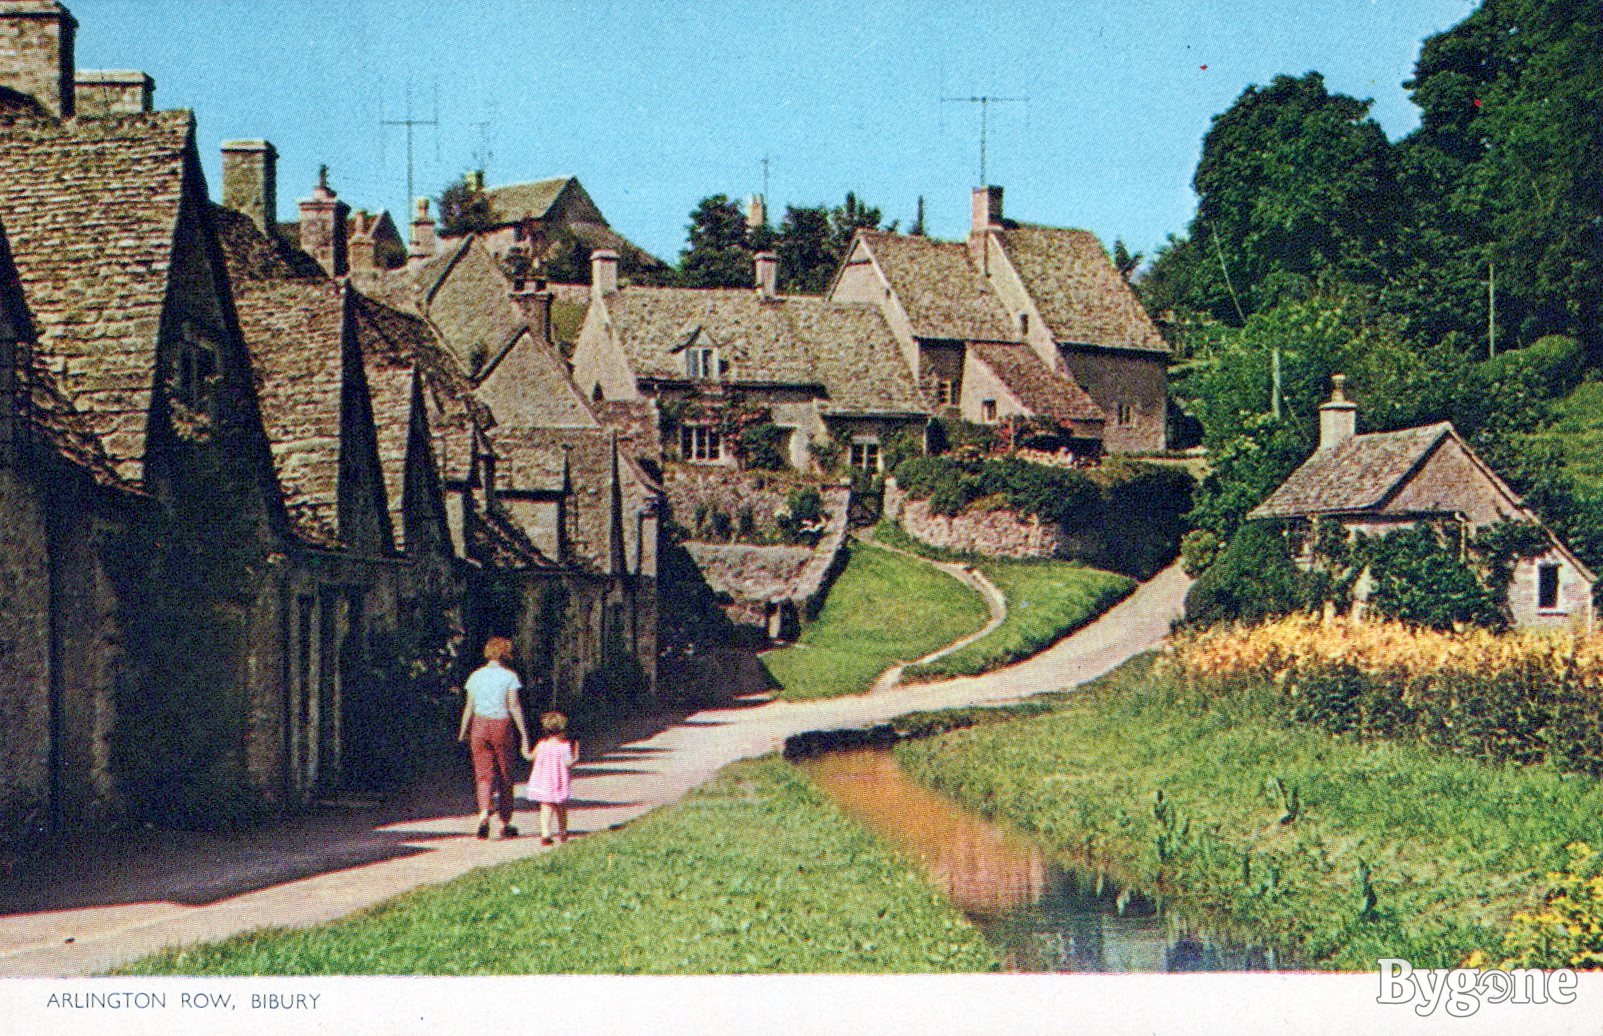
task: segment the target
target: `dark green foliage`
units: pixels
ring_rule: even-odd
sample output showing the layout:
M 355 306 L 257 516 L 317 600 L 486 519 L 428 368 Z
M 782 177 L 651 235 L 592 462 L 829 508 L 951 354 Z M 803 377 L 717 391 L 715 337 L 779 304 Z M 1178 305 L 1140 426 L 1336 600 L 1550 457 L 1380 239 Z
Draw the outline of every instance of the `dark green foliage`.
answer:
M 826 290 L 837 261 L 830 248 L 829 212 L 824 206 L 812 207 L 787 207 L 779 232 L 777 247 L 781 289 L 787 292 L 821 294 Z
M 1434 528 L 1424 524 L 1365 541 L 1360 551 L 1367 561 L 1373 582 L 1368 605 L 1380 616 L 1446 631 L 1459 624 L 1501 628 L 1506 622 L 1497 592 L 1487 587 L 1466 561 L 1461 559 L 1459 543 L 1446 541 Z
M 746 219 L 738 205 L 723 193 L 703 198 L 692 213 L 688 231 L 688 247 L 681 254 L 677 279 L 682 286 L 695 288 L 752 287 L 754 279 L 752 254 L 748 247 Z
M 932 513 L 953 516 L 972 506 L 994 502 L 1020 514 L 1062 526 L 1071 539 L 1075 559 L 1145 580 L 1176 556 L 1195 484 L 1190 475 L 1180 468 L 1112 460 L 1090 475 L 1081 470 L 1035 464 L 1013 457 L 964 462 L 953 459 L 957 455 L 913 457 L 896 468 L 895 479 L 910 499 L 927 499 Z
M 438 232 L 443 235 L 458 235 L 489 230 L 493 226 L 489 201 L 481 186 L 482 171 L 477 174 L 465 174 L 445 188 L 436 200 L 439 216 Z
M 1292 562 L 1284 534 L 1272 523 L 1254 522 L 1243 525 L 1216 562 L 1196 580 L 1185 598 L 1186 621 L 1202 626 L 1225 621 L 1256 622 L 1270 617 L 1312 609 L 1324 601 L 1328 581 L 1319 573 L 1303 571 Z
M 341 690 L 346 702 L 346 720 L 358 734 L 346 742 L 354 747 L 342 757 L 342 775 L 347 782 L 362 787 L 380 787 L 420 775 L 438 750 L 450 748 L 449 739 L 461 704 L 453 689 L 459 678 L 457 670 L 460 639 L 451 619 L 449 600 L 432 596 L 407 603 L 398 627 L 371 629 L 365 646 L 348 637 L 340 669 L 348 678 Z
M 738 440 L 740 456 L 746 468 L 767 471 L 779 471 L 787 466 L 786 445 L 789 439 L 790 431 L 769 421 L 760 421 L 748 425 L 740 431 Z
M 790 491 L 787 495 L 785 508 L 775 519 L 784 542 L 795 544 L 815 544 L 820 537 L 821 527 L 828 517 L 823 508 L 821 495 L 817 489 L 809 487 Z
M 938 417 L 931 420 L 929 452 L 933 455 L 957 454 L 961 459 L 968 459 L 990 453 L 995 444 L 995 430 L 990 426 L 973 423 L 958 418 Z

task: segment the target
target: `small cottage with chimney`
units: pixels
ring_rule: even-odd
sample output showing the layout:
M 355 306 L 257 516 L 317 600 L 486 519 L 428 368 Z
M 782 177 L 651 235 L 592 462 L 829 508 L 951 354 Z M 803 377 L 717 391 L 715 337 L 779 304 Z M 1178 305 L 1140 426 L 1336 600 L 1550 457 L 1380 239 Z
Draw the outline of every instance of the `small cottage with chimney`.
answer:
M 1472 531 L 1505 520 L 1540 524 L 1540 520 L 1474 451 L 1448 421 L 1394 431 L 1356 434 L 1357 405 L 1346 397 L 1344 375 L 1335 375 L 1331 399 L 1320 407 L 1320 441 L 1316 452 L 1247 517 L 1251 519 L 1275 519 L 1305 529 L 1321 518 L 1338 522 L 1350 532 L 1374 536 L 1426 522 Z M 1516 626 L 1591 628 L 1595 576 L 1558 537 L 1547 531 L 1548 549 L 1515 564 L 1507 599 Z

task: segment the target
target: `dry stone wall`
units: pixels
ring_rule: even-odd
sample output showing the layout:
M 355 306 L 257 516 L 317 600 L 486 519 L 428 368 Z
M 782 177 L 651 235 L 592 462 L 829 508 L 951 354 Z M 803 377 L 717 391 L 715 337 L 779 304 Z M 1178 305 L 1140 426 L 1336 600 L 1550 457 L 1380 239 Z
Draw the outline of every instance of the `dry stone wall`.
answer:
M 1009 509 L 984 510 L 972 508 L 952 517 L 931 513 L 928 500 L 911 500 L 892 478 L 886 483 L 884 512 L 886 517 L 899 522 L 910 535 L 932 546 L 959 552 L 1020 559 L 1066 557 L 1072 555 L 1074 542 L 1057 523 L 1045 523 L 1035 516 L 1022 516 Z

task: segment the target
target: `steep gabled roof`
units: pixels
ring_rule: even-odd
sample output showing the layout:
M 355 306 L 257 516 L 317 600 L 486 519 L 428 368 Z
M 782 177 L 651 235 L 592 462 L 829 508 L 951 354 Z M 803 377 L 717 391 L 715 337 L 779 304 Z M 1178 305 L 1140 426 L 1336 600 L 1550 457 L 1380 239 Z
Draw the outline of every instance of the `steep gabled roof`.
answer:
M 264 234 L 246 214 L 219 205 L 211 205 L 212 218 L 225 258 L 231 283 L 237 287 L 250 282 L 270 280 L 324 280 L 327 276 L 315 259 L 288 243 L 283 236 L 276 235 L 271 238 Z
M 456 359 L 466 367 L 498 358 L 527 326 L 523 314 L 508 295 L 510 285 L 494 259 L 475 234 L 469 236 L 418 272 L 418 307 L 443 338 Z
M 193 153 L 193 120 L 185 111 L 65 121 L 22 120 L 0 124 L 0 211 L 6 218 L 18 272 L 40 330 L 39 353 L 125 480 L 141 481 L 150 407 L 156 380 L 156 355 L 161 317 L 170 285 L 176 234 L 186 190 L 197 187 L 186 180 Z
M 1003 306 L 974 267 L 966 244 L 936 241 L 920 236 L 861 230 L 859 237 L 888 281 L 907 314 L 915 337 L 966 340 L 1019 341 L 1019 336 Z
M 498 226 L 515 223 L 525 219 L 543 219 L 568 185 L 577 183 L 576 178 L 569 175 L 530 182 L 500 186 L 486 190 L 485 195 L 489 202 L 491 223 Z
M 1169 349 L 1131 288 L 1108 258 L 1095 234 L 1082 230 L 1020 225 L 999 232 L 1003 249 L 1057 342 L 1166 354 Z
M 1052 369 L 1029 346 L 1020 344 L 975 342 L 969 344 L 976 357 L 993 371 L 997 377 L 1032 413 L 1068 422 L 1105 421 L 1105 414 L 1078 383 L 1060 359 Z
M 1407 477 L 1419 468 L 1445 437 L 1455 434 L 1449 422 L 1439 423 L 1396 431 L 1355 435 L 1328 449 L 1319 449 L 1247 517 L 1252 519 L 1302 517 L 1320 514 L 1362 511 L 1378 508 Z
M 720 379 L 727 384 L 775 384 L 823 387 L 834 409 L 840 412 L 913 412 L 922 409 L 920 397 L 882 314 L 869 304 L 833 302 L 812 296 L 782 296 L 764 299 L 752 289 L 699 289 L 630 287 L 606 297 L 607 311 L 614 335 L 637 377 L 680 381 L 686 377 L 684 350 L 696 345 L 716 348 L 722 368 Z
M 340 287 L 327 279 L 243 282 L 237 287 L 236 308 L 249 351 L 264 426 L 287 509 L 297 534 L 306 541 L 328 547 L 340 546 L 338 499 L 342 430 L 343 351 L 345 336 L 345 305 Z

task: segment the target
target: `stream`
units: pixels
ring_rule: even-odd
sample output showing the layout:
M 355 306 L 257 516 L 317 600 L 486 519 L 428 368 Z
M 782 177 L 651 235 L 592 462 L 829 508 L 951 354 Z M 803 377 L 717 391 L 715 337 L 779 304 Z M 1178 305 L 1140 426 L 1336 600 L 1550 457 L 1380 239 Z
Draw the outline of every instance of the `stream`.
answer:
M 1170 972 L 1278 970 L 1274 951 L 1223 939 L 1165 909 L 1162 900 L 1118 887 L 1102 875 L 1059 863 L 1031 838 L 980 818 L 948 798 L 911 780 L 887 748 L 828 751 L 799 763 L 840 808 L 883 837 L 914 855 L 937 885 L 1001 953 L 1007 970 L 1017 972 Z

